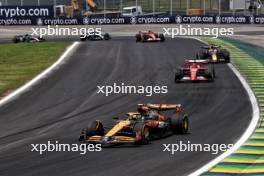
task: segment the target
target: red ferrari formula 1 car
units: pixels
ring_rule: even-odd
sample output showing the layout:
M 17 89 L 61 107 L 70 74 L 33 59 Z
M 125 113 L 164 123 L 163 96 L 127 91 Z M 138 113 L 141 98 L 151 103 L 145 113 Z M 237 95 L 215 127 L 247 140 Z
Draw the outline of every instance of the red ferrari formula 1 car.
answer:
M 188 115 L 184 111 L 180 104 L 138 104 L 138 112 L 130 112 L 123 116 L 122 117 L 114 118 L 116 121 L 113 126 L 109 127 L 105 127 L 100 120 L 92 121 L 86 128 L 82 130 L 81 136 L 79 138 L 79 142 L 90 143 L 97 143 L 101 144 L 105 146 L 117 144 L 148 144 L 151 139 L 155 139 L 160 138 L 167 136 L 171 134 L 184 134 L 188 133 L 189 124 Z M 163 111 L 167 111 L 170 110 L 174 111 L 169 115 L 164 116 L 165 112 Z
M 136 42 L 164 42 L 165 40 L 165 38 L 163 34 L 158 34 L 151 31 L 144 32 L 140 31 L 138 32 L 140 33 L 136 34 L 135 38 L 136 36 Z
M 181 68 L 177 69 L 175 75 L 175 82 L 182 82 L 189 81 L 193 82 L 202 81 L 214 81 L 215 75 L 215 71 L 213 65 L 209 65 L 208 61 L 206 60 L 186 60 L 184 64 Z

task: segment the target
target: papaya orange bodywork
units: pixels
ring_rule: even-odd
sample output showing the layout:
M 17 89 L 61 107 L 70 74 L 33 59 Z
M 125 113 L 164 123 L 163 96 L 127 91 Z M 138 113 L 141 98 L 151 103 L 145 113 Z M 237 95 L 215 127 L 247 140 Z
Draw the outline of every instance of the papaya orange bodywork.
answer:
M 124 127 L 129 126 L 132 122 L 129 120 L 123 120 L 125 121 L 121 121 L 116 124 L 105 136 L 109 136 L 107 137 L 113 136 L 118 132 L 124 128 Z

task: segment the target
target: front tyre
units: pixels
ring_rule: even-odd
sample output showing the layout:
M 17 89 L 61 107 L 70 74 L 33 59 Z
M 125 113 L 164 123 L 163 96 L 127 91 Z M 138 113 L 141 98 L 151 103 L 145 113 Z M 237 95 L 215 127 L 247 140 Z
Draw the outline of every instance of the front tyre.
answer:
M 138 141 L 135 142 L 135 145 L 146 145 L 150 143 L 151 136 L 150 133 L 150 128 L 143 123 L 136 123 L 134 127 L 134 131 L 136 134 L 136 138 L 139 138 Z
M 142 40 L 141 36 L 142 35 L 138 34 L 136 36 L 136 42 L 141 42 Z
M 19 41 L 20 40 L 16 37 L 13 37 L 12 41 L 14 42 L 12 43 L 18 43 Z
M 196 54 L 196 58 L 199 59 L 208 59 L 208 54 L 206 50 L 202 49 Z
M 86 41 L 88 39 L 84 36 L 81 36 L 80 39 L 82 42 Z
M 88 137 L 95 135 L 104 135 L 104 130 L 102 122 L 98 120 L 94 121 L 88 124 L 87 129 L 86 127 L 85 132 L 86 136 L 90 136 Z
M 177 70 L 176 69 L 175 76 L 175 80 L 174 78 L 175 83 L 179 83 L 183 77 L 183 74 L 181 69 Z

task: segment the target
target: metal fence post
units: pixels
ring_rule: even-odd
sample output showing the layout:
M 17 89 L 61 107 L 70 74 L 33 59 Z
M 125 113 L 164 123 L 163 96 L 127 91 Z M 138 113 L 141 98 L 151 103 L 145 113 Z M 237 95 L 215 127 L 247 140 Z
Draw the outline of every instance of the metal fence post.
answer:
M 56 17 L 56 0 L 54 0 L 53 2 L 54 8 L 53 6 L 54 10 L 54 17 Z
M 233 0 L 233 15 L 235 15 L 235 0 Z
M 179 9 L 182 9 L 182 0 L 180 0 L 180 5 Z
M 247 2 L 249 0 L 245 0 L 244 15 L 246 15 Z
M 104 19 L 106 16 L 106 0 L 104 0 Z
M 221 0 L 219 0 L 218 8 L 219 12 L 218 13 L 220 17 L 221 14 Z
M 120 5 L 121 15 L 123 11 L 123 0 L 120 0 Z
M 186 0 L 186 14 L 188 14 L 189 10 L 189 0 Z
M 203 3 L 203 8 L 204 12 L 203 13 L 205 17 L 206 11 L 206 0 L 204 0 Z
M 152 8 L 153 13 L 153 17 L 155 13 L 155 0 L 153 0 L 153 4 L 152 2 L 153 8 L 152 6 L 153 10 Z
M 136 16 L 138 16 L 138 0 L 136 0 Z
M 172 0 L 170 0 L 170 16 L 172 16 Z

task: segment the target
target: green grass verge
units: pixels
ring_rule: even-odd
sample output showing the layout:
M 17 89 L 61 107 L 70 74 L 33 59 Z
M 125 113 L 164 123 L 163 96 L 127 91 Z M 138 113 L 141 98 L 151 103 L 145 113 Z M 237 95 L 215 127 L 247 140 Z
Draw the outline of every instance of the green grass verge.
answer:
M 240 175 L 238 174 L 251 173 L 251 175 L 256 175 L 260 173 L 264 173 L 264 162 L 263 157 L 264 147 L 264 136 L 263 125 L 264 121 L 263 117 L 264 107 L 264 68 L 262 56 L 263 52 L 253 47 L 247 47 L 243 44 L 237 41 L 231 40 L 226 40 L 207 38 L 200 38 L 208 43 L 220 45 L 227 49 L 231 52 L 231 60 L 233 64 L 240 72 L 246 79 L 254 92 L 259 103 L 260 113 L 260 119 L 255 131 L 247 141 L 244 145 L 243 145 L 233 154 L 229 156 L 221 162 L 212 168 L 206 173 L 202 174 L 203 176 L 208 175 L 214 176 L 223 175 L 227 175 L 230 173 Z
M 68 45 L 70 45 L 70 42 L 46 42 L 42 43 L 30 43 L 8 44 L 1 44 L 0 47 L 1 54 L 0 57 L 0 72 L 1 70 L 0 79 L 0 97 L 9 92 L 15 89 L 30 80 L 57 60 L 58 58 L 63 52 Z

